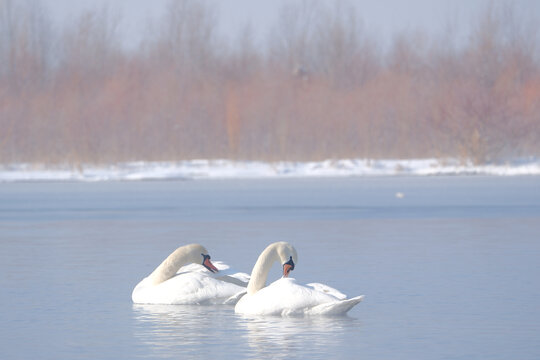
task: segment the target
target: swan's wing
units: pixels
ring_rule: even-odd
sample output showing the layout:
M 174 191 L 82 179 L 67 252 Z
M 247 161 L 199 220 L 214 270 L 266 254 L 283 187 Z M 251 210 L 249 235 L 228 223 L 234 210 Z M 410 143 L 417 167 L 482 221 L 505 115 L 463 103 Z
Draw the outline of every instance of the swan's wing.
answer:
M 245 286 L 246 286 L 250 279 L 250 275 L 246 273 L 240 272 L 234 272 L 236 273 L 228 274 L 231 277 L 235 278 L 240 281 L 246 284 Z
M 220 271 L 213 276 L 219 279 L 220 277 L 225 276 L 231 277 L 237 279 L 239 282 L 234 282 L 240 284 L 240 282 L 245 283 L 243 286 L 245 287 L 249 281 L 250 275 L 236 270 L 232 268 L 227 264 L 221 261 L 212 261 L 213 265 Z M 201 264 L 191 263 L 181 267 L 177 272 L 177 274 L 180 274 L 192 272 L 200 273 L 211 276 L 212 274 Z
M 212 264 L 221 272 L 222 271 L 230 271 L 231 269 L 231 267 L 227 264 L 221 261 L 212 260 Z
M 214 264 L 219 271 L 218 273 L 211 275 L 216 278 L 223 281 L 232 283 L 246 288 L 250 278 L 250 275 L 242 272 L 239 272 L 232 268 L 228 265 L 220 261 L 215 261 Z
M 305 314 L 312 315 L 325 315 L 329 316 L 342 315 L 346 314 L 349 310 L 363 300 L 364 296 L 362 295 L 350 299 L 335 301 L 336 302 L 325 303 L 318 305 L 308 310 Z
M 236 303 L 248 292 L 245 290 L 243 291 L 241 291 L 225 300 L 223 303 L 225 305 L 236 305 Z
M 207 274 L 210 272 L 201 264 L 195 263 L 191 263 L 181 267 L 177 272 L 177 274 L 191 272 L 197 272 Z M 220 271 L 218 272 L 222 272 L 226 273 L 231 272 L 230 266 L 220 261 L 212 261 L 212 264 Z
M 219 280 L 233 284 L 243 287 L 247 287 L 249 281 L 250 275 L 246 274 L 247 273 L 238 272 L 230 267 L 230 266 L 220 261 L 213 261 L 213 265 L 220 271 L 217 273 L 210 273 L 205 267 L 200 264 L 193 263 L 185 265 L 178 270 L 177 275 L 183 274 L 194 273 L 200 274 L 212 277 Z
M 327 285 L 319 283 L 311 283 L 304 285 L 311 288 L 317 291 L 319 291 L 333 296 L 340 300 L 344 300 L 348 297 L 346 295 L 342 293 L 338 290 Z
M 179 269 L 176 274 L 181 274 L 194 272 L 199 273 L 204 273 L 209 272 L 202 264 L 192 263 L 185 265 L 180 268 Z
M 234 284 L 239 286 L 246 287 L 247 287 L 248 281 L 243 281 L 242 278 L 239 278 L 235 276 L 237 274 L 233 274 L 233 275 L 216 276 L 216 279 L 226 282 Z

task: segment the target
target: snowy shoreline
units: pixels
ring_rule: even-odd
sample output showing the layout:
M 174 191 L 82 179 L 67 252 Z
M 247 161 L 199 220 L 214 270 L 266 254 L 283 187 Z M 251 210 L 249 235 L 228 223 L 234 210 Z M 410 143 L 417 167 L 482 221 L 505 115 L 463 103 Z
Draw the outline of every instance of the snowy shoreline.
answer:
M 0 182 L 39 181 L 130 181 L 196 179 L 225 179 L 290 178 L 323 177 L 380 176 L 426 176 L 449 175 L 484 175 L 501 176 L 540 175 L 540 158 L 526 158 L 498 164 L 478 165 L 453 159 L 435 159 L 379 160 L 359 159 L 329 160 L 317 162 L 269 162 L 218 160 L 195 160 L 172 162 L 130 162 L 107 165 L 83 165 L 75 167 L 70 165 L 16 164 L 0 165 Z

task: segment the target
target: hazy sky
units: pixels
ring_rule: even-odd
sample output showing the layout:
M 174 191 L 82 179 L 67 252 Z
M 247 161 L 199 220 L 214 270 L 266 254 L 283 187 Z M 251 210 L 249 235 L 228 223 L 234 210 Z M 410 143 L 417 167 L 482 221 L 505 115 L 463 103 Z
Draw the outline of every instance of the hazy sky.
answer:
M 491 0 L 358 0 L 350 2 L 355 5 L 359 16 L 363 21 L 367 30 L 387 41 L 395 33 L 406 30 L 422 30 L 430 34 L 440 34 L 450 23 L 460 36 L 465 37 L 478 16 Z M 63 0 L 42 0 L 43 4 L 47 7 L 51 16 L 60 24 L 75 18 L 77 14 L 86 9 L 99 8 L 105 4 L 114 11 L 119 11 L 122 15 L 120 31 L 126 42 L 130 45 L 137 44 L 147 28 L 148 19 L 157 17 L 163 12 L 168 0 Z M 217 7 L 219 18 L 219 26 L 226 35 L 232 36 L 249 23 L 255 32 L 256 39 L 261 40 L 270 32 L 277 19 L 279 10 L 284 3 L 295 3 L 301 0 L 210 0 L 211 5 Z M 540 0 L 516 0 L 512 2 L 519 7 L 520 12 L 531 14 L 540 14 Z

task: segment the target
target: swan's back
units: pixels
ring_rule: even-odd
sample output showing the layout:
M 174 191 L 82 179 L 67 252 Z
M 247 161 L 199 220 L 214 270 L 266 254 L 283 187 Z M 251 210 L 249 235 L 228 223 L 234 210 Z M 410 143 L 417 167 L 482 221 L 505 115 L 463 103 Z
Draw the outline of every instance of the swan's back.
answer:
M 245 288 L 232 283 L 219 280 L 199 272 L 190 272 L 178 275 L 164 282 L 157 285 L 153 285 L 149 282 L 145 282 L 146 279 L 136 286 L 132 294 L 132 299 L 134 303 L 147 304 L 222 304 L 231 296 L 245 290 Z
M 337 315 L 344 314 L 360 301 L 361 297 L 346 300 L 342 300 L 336 297 L 309 287 L 297 284 L 294 278 L 281 278 L 270 285 L 260 290 L 256 293 L 246 295 L 240 299 L 235 308 L 235 312 L 247 315 L 279 315 L 283 316 L 314 315 Z

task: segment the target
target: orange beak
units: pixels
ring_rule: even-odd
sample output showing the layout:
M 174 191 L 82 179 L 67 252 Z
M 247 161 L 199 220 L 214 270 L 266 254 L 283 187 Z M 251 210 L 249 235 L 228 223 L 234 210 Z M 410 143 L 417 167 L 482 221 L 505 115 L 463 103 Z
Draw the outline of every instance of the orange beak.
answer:
M 203 265 L 209 270 L 214 273 L 217 273 L 219 271 L 211 262 L 209 258 L 205 258 L 204 262 L 203 260 Z
M 283 277 L 288 277 L 289 274 L 293 267 L 289 264 L 285 264 L 283 267 Z

